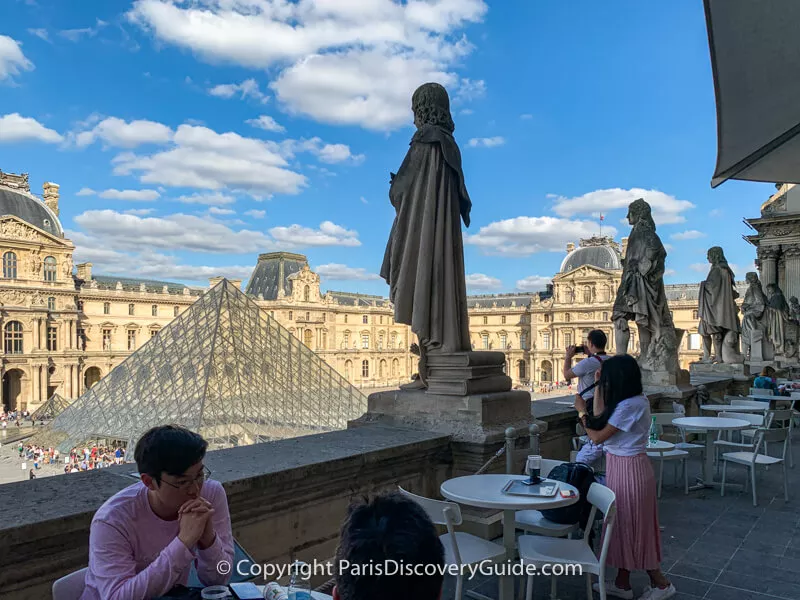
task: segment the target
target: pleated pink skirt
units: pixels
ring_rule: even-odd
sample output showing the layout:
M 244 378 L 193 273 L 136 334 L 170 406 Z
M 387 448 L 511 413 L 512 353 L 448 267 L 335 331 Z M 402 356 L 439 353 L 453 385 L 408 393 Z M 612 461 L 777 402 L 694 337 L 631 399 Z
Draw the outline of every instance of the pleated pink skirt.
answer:
M 617 513 L 610 540 L 607 561 L 609 566 L 627 570 L 654 570 L 660 568 L 661 558 L 661 544 L 657 508 L 656 481 L 650 461 L 644 453 L 634 456 L 619 456 L 607 453 L 606 458 L 607 462 L 606 485 L 615 493 Z

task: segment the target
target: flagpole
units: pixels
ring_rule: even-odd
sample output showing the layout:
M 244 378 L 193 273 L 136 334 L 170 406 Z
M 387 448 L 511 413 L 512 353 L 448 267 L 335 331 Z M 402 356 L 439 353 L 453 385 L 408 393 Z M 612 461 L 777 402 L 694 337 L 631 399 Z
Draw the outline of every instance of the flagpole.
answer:
M 600 217 L 600 236 L 602 239 L 602 229 L 603 215 L 601 212 Z

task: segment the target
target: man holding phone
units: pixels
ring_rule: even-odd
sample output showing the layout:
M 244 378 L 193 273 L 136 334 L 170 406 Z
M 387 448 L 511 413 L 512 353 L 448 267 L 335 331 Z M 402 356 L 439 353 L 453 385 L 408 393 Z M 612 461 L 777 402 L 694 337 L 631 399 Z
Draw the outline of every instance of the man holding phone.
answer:
M 605 351 L 607 340 L 607 335 L 603 331 L 595 329 L 589 332 L 583 346 L 571 346 L 567 349 L 563 372 L 565 379 L 578 378 L 578 396 L 582 397 L 589 405 L 594 395 L 595 374 L 600 370 L 603 362 L 609 358 Z M 602 457 L 602 445 L 596 445 L 589 439 L 579 452 L 576 461 L 593 466 L 597 465 Z M 587 354 L 585 358 L 573 366 L 572 360 L 577 353 Z

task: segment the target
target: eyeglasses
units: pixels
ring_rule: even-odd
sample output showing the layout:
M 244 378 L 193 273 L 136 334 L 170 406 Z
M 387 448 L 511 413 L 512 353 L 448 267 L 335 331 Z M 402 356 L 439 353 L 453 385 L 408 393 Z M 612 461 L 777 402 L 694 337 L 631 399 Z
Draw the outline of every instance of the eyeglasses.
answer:
M 197 477 L 191 480 L 181 482 L 176 484 L 168 481 L 162 478 L 162 482 L 180 490 L 185 491 L 189 489 L 195 484 L 201 487 L 203 483 L 210 478 L 211 473 L 208 467 L 203 466 L 203 469 Z

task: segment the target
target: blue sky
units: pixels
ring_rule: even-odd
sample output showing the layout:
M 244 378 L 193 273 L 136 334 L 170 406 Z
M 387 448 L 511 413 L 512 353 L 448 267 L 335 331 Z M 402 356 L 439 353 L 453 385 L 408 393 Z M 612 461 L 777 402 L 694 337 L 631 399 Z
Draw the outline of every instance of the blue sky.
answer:
M 540 289 L 560 267 L 567 242 L 598 232 L 598 214 L 605 213 L 604 230 L 620 238 L 630 230 L 623 222 L 628 202 L 642 195 L 653 205 L 659 232 L 668 249 L 668 284 L 703 280 L 706 248 L 721 244 L 740 279 L 753 267 L 754 251 L 740 236 L 748 232 L 741 218 L 753 216 L 774 189 L 771 185 L 731 181 L 712 191 L 709 184 L 716 157 L 716 126 L 713 90 L 702 2 L 467 0 L 153 0 L 119 1 L 4 0 L 0 9 L 0 170 L 29 173 L 35 193 L 46 180 L 61 185 L 61 220 L 77 247 L 76 261 L 92 261 L 97 272 L 203 283 L 211 276 L 248 277 L 259 253 L 283 249 L 306 254 L 327 288 L 385 294 L 388 288 L 377 276 L 394 213 L 387 196 L 389 172 L 398 169 L 413 131 L 409 97 L 417 85 L 435 79 L 448 87 L 473 208 L 471 228 L 465 230 L 467 274 L 472 294 Z

